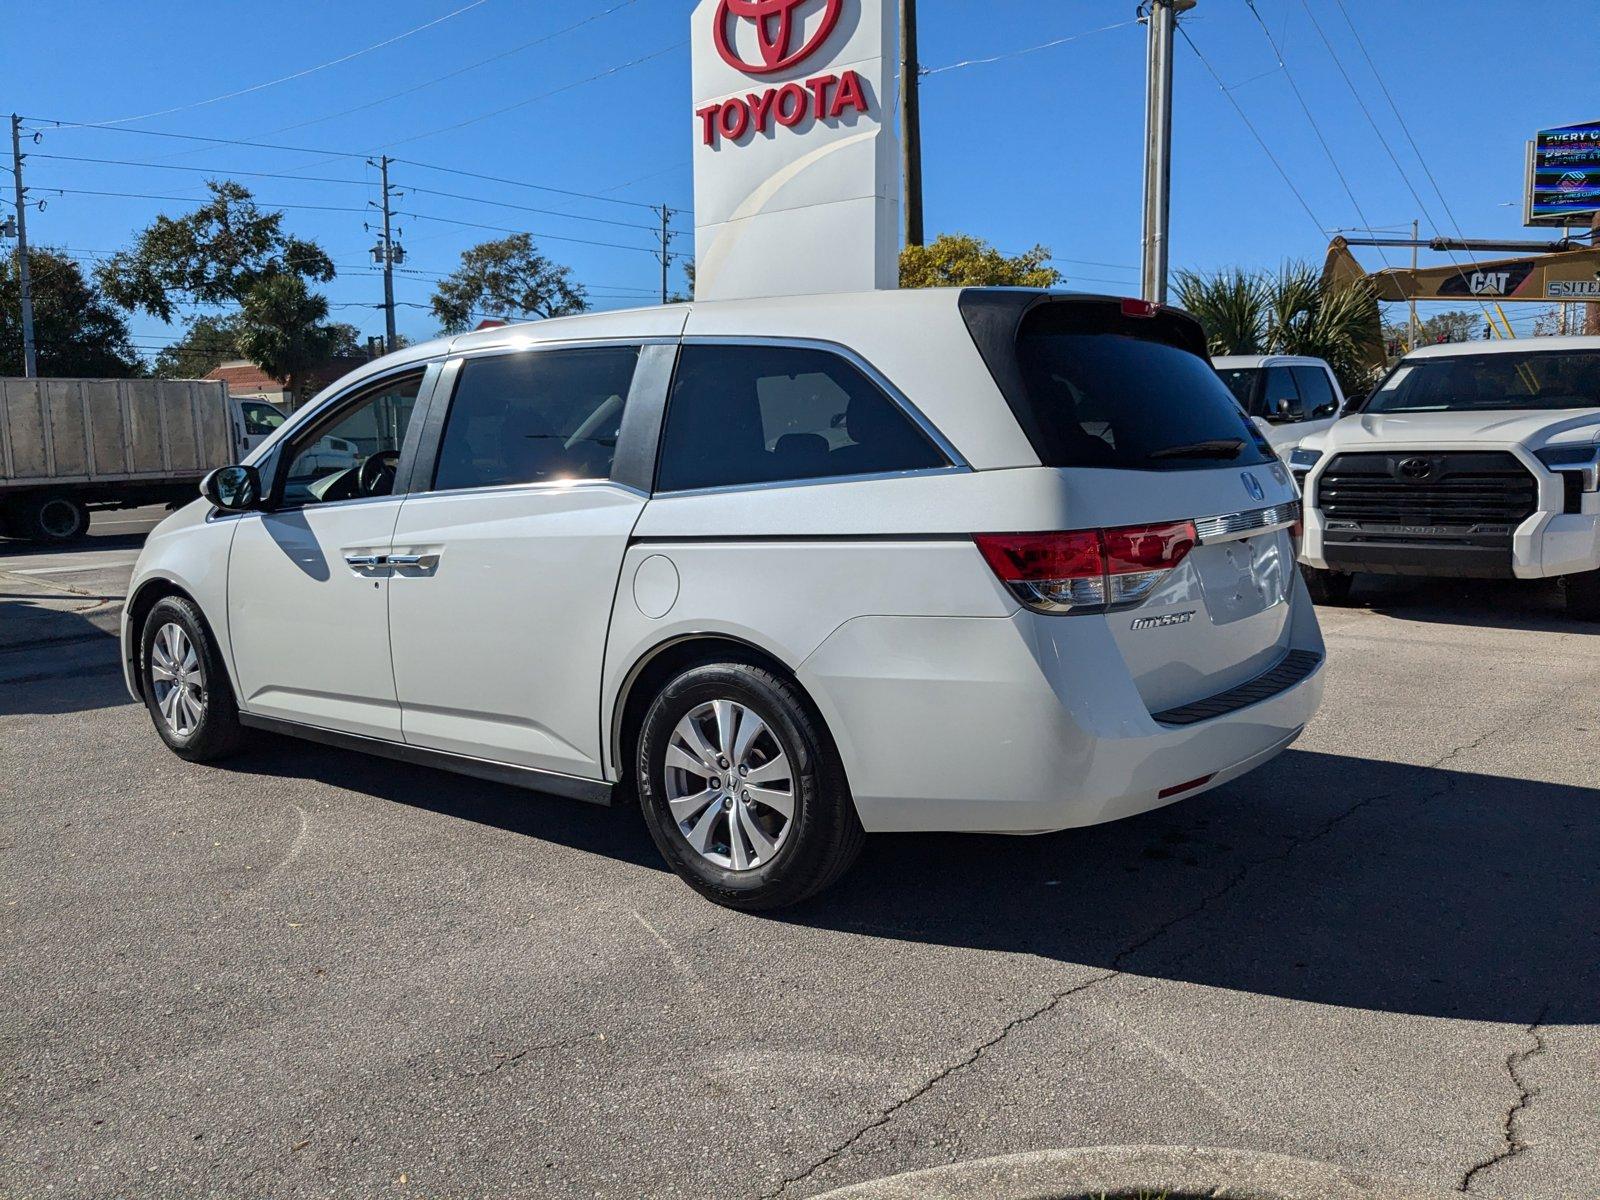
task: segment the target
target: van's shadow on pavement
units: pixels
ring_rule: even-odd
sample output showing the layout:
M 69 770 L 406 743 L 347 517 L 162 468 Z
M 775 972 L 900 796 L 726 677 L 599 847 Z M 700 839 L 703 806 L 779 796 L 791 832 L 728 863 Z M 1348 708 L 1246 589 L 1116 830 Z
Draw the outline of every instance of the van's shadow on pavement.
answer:
M 1132 974 L 1354 1008 L 1520 1023 L 1589 1023 L 1600 1019 L 1600 791 L 1292 750 L 1237 784 L 1131 821 L 1044 836 L 902 835 L 873 837 L 856 868 L 833 890 L 806 905 L 764 919 L 873 937 L 1018 952 Z M 248 772 L 304 777 L 642 866 L 663 866 L 635 811 L 602 809 L 309 744 L 270 739 L 229 765 Z

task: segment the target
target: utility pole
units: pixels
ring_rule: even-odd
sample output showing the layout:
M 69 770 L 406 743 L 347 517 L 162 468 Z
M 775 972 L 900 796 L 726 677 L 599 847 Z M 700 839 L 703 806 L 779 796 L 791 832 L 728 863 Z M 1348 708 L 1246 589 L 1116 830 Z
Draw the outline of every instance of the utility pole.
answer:
M 1409 304 L 1408 333 L 1408 352 L 1416 349 L 1419 334 L 1417 304 L 1414 291 Z M 1412 225 L 1411 269 L 1413 274 L 1412 285 L 1414 290 L 1415 284 L 1415 274 L 1418 268 L 1418 252 L 1419 222 L 1414 218 Z
M 903 162 L 904 212 L 904 241 L 907 246 L 921 246 L 924 242 L 923 203 L 919 98 L 920 68 L 917 40 L 916 0 L 901 0 L 900 23 L 900 128 Z
M 669 221 L 674 212 L 664 203 L 658 210 L 661 222 L 659 235 L 660 243 L 659 257 L 661 268 L 661 303 L 666 305 L 669 301 L 670 234 Z
M 29 258 L 26 227 L 26 190 L 23 183 L 23 160 L 20 136 L 22 118 L 14 112 L 11 117 L 11 141 L 12 147 L 18 267 L 23 346 L 24 374 L 26 378 L 37 378 L 37 367 Z
M 391 353 L 396 347 L 396 326 L 393 281 L 394 250 L 391 234 L 391 198 L 388 170 L 391 159 L 386 154 L 379 157 L 382 193 L 382 246 L 385 322 L 385 351 Z
M 1167 294 L 1170 187 L 1173 36 L 1177 14 L 1193 8 L 1197 0 L 1145 0 L 1142 18 L 1148 26 L 1147 53 L 1147 104 L 1146 108 L 1141 293 L 1145 301 L 1165 303 Z

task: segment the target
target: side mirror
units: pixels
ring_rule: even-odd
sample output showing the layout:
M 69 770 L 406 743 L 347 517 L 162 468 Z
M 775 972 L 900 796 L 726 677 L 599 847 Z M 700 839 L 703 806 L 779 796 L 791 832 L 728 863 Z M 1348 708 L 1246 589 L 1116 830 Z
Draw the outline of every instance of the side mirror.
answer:
M 244 465 L 230 465 L 214 470 L 204 477 L 200 485 L 201 495 L 219 509 L 231 512 L 251 511 L 260 507 L 262 500 L 261 481 L 256 468 Z
M 1312 417 L 1315 419 L 1338 416 L 1338 406 L 1335 402 L 1319 406 L 1313 410 Z

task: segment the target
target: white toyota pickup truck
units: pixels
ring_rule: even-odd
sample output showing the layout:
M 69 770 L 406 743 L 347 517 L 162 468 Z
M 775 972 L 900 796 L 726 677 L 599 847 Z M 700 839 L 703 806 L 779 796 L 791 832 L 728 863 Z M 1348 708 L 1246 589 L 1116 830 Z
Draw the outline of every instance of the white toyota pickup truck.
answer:
M 1292 451 L 1290 464 L 1305 497 L 1302 563 L 1313 598 L 1336 603 L 1347 599 L 1355 573 L 1531 579 L 1561 577 L 1571 615 L 1600 621 L 1600 336 L 1429 345 L 1404 357 L 1365 401 L 1352 401 L 1345 416 Z

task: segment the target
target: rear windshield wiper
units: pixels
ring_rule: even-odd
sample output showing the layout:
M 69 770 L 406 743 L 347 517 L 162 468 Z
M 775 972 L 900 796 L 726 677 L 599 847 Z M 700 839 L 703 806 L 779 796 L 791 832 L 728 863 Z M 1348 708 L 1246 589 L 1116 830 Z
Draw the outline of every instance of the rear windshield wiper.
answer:
M 1188 458 L 1236 458 L 1246 444 L 1242 438 L 1218 438 L 1202 440 L 1163 448 L 1146 454 L 1147 459 Z

